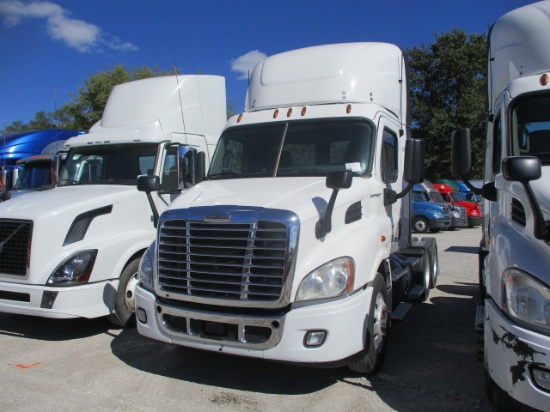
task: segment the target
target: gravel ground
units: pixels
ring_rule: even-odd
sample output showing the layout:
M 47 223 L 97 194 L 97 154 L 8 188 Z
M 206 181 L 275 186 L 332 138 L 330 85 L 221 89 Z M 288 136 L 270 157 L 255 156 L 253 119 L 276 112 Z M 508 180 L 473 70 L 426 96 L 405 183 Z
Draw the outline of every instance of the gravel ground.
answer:
M 393 324 L 385 366 L 377 375 L 368 378 L 350 372 L 347 368 L 331 369 L 313 369 L 198 351 L 161 344 L 142 337 L 133 329 L 124 330 L 113 328 L 105 319 L 52 320 L 0 313 L 0 411 L 72 411 L 76 410 L 133 411 L 157 410 L 170 411 L 411 411 L 491 411 L 483 393 L 483 371 L 480 359 L 480 336 L 474 332 L 475 309 L 479 299 L 477 280 L 477 258 L 476 251 L 480 236 L 480 228 L 428 235 L 437 238 L 441 269 L 438 284 L 426 302 L 415 304 L 404 320 Z

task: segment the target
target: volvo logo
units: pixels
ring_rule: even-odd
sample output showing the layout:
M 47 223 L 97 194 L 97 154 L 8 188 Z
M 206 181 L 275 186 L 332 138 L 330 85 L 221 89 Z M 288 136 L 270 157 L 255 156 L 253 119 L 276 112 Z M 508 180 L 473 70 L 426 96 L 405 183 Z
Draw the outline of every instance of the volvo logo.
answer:
M 227 214 L 209 214 L 211 215 L 206 215 L 203 219 L 204 222 L 223 223 L 228 223 L 232 222 L 232 218 Z

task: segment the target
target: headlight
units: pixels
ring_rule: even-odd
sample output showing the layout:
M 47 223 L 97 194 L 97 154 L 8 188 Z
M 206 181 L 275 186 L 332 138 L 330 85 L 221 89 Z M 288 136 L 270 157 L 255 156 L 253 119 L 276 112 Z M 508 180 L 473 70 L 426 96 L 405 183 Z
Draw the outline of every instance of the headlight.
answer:
M 296 301 L 303 301 L 308 300 L 329 298 L 341 295 L 352 291 L 354 279 L 354 260 L 348 257 L 336 259 L 316 269 L 305 277 L 302 281 L 298 289 L 296 297 Z
M 72 255 L 56 268 L 47 281 L 47 286 L 73 286 L 79 284 L 87 283 L 91 275 L 97 254 L 97 250 L 87 250 L 78 252 Z
M 437 219 L 439 219 L 443 218 L 443 215 L 440 213 L 436 213 L 438 212 L 434 213 L 434 217 Z
M 547 334 L 550 329 L 550 288 L 527 273 L 515 268 L 509 268 L 504 272 L 503 279 L 503 307 L 511 317 L 536 328 L 541 329 Z
M 152 251 L 155 248 L 152 246 L 147 249 L 141 259 L 138 271 L 138 279 L 141 285 L 145 288 L 151 290 L 153 289 L 153 257 L 154 255 Z
M 460 213 L 458 211 L 454 210 L 451 211 L 451 212 L 453 216 L 453 217 L 458 218 L 460 218 Z

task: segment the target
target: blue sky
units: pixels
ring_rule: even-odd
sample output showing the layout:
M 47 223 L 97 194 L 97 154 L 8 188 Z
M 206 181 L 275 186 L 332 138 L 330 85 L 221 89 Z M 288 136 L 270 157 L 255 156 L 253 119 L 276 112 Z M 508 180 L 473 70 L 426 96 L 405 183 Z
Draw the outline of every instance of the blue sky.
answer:
M 175 66 L 184 74 L 203 73 L 221 75 L 226 78 L 227 98 L 235 103 L 237 112 L 242 110 L 247 86 L 246 74 L 261 58 L 285 51 L 319 44 L 360 41 L 380 41 L 393 43 L 404 49 L 433 43 L 436 35 L 457 28 L 470 33 L 486 33 L 490 25 L 502 14 L 532 2 L 519 0 L 316 0 L 283 0 L 271 1 L 249 0 L 58 0 L 42 1 L 0 0 L 0 119 L 2 127 L 16 121 L 29 122 L 38 111 L 52 112 L 68 102 L 90 76 L 122 63 L 129 69 L 144 66 L 157 66 L 162 70 L 170 70 Z

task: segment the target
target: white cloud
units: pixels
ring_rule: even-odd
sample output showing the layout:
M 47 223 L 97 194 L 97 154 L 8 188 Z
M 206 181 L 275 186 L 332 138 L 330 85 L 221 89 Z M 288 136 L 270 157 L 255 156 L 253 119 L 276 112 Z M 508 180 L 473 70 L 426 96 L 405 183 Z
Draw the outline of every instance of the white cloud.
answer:
M 115 50 L 137 50 L 137 47 L 132 44 L 127 42 L 123 42 L 118 38 L 103 32 L 100 27 L 91 23 L 69 17 L 70 13 L 59 5 L 46 1 L 38 1 L 26 4 L 18 0 L 0 0 L 0 16 L 2 16 L 4 23 L 7 27 L 13 27 L 21 23 L 26 19 L 45 19 L 47 31 L 51 38 L 61 41 L 71 48 L 75 48 L 80 52 L 88 52 L 100 50 L 102 46 Z
M 231 70 L 240 73 L 239 80 L 246 80 L 249 76 L 256 65 L 268 56 L 258 50 L 254 50 L 232 60 L 231 63 Z

